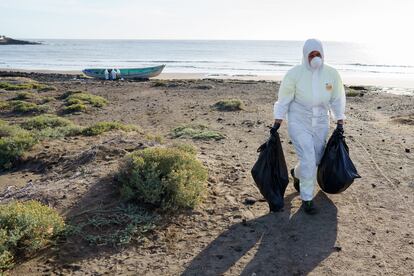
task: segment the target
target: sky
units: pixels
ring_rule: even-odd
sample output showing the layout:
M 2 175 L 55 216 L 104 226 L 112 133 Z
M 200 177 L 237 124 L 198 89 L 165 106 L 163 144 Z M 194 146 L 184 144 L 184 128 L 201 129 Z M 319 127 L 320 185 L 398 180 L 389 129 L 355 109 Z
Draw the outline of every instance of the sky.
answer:
M 101 0 L 0 0 L 0 34 L 16 38 L 69 38 L 92 39 L 237 39 L 260 40 L 303 40 L 310 37 L 315 37 L 327 41 L 371 42 L 392 45 L 396 43 L 408 48 L 414 45 L 414 36 L 409 33 L 414 23 L 414 1 L 409 0 L 255 0 Z

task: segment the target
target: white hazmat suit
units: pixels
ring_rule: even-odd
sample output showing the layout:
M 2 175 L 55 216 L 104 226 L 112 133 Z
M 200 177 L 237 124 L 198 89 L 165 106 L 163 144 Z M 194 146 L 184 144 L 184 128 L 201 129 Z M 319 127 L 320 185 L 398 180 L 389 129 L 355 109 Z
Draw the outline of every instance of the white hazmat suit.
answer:
M 334 120 L 345 120 L 345 103 L 346 99 L 343 84 L 341 78 L 336 69 L 324 63 L 324 54 L 322 44 L 319 40 L 314 39 L 310 39 L 305 42 L 303 49 L 303 59 L 302 64 L 294 67 L 288 71 L 284 78 L 279 89 L 278 100 L 274 105 L 274 118 L 284 120 L 287 114 L 288 128 L 288 132 L 296 151 L 299 161 L 295 168 L 295 177 L 299 178 L 300 182 L 300 194 L 302 200 L 308 201 L 313 199 L 314 187 L 316 180 L 316 175 L 317 167 L 323 154 L 328 133 L 329 127 L 329 109 Z M 318 51 L 321 55 L 322 62 L 320 66 L 316 69 L 309 64 L 308 55 L 314 51 Z
M 110 76 L 111 74 L 111 79 L 114 80 L 118 79 L 117 78 L 117 74 L 116 69 L 112 69 L 111 72 Z

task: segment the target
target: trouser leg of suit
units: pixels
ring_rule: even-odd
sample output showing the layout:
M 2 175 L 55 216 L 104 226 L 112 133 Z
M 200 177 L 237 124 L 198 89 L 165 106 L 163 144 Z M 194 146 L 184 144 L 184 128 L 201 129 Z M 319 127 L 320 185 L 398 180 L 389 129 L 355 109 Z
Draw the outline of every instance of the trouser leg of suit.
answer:
M 316 176 L 317 166 L 319 163 L 324 151 L 326 138 L 328 133 L 328 123 L 315 124 L 314 121 L 311 128 L 299 125 L 294 123 L 289 126 L 289 133 L 297 154 L 299 161 L 295 168 L 295 176 L 299 178 L 300 182 L 300 189 L 301 199 L 307 201 L 313 199 L 314 188 L 316 180 Z

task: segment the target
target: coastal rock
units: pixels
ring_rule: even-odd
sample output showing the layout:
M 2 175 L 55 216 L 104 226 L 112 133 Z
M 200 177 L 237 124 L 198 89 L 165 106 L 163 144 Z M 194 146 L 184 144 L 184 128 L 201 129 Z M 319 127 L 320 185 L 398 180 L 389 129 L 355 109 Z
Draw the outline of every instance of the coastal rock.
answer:
M 0 36 L 0 45 L 38 45 L 42 44 L 38 42 L 25 41 L 21 40 L 17 40 L 1 35 Z
M 367 87 L 363 86 L 350 86 L 348 87 L 354 90 L 361 90 L 359 91 L 363 90 L 361 91 L 367 90 Z

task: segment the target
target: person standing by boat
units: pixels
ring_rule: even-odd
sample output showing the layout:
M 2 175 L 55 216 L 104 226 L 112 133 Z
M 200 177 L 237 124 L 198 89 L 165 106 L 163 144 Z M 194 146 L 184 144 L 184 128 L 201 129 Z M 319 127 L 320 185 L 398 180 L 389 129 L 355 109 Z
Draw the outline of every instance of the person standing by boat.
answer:
M 117 78 L 117 74 L 116 69 L 111 69 L 110 73 L 111 79 L 112 80 L 116 80 Z
M 308 39 L 303 46 L 303 57 L 302 64 L 294 67 L 287 72 L 283 79 L 278 92 L 278 99 L 274 106 L 274 124 L 270 132 L 276 132 L 287 115 L 288 132 L 294 146 L 299 162 L 291 171 L 295 187 L 300 193 L 304 210 L 309 214 L 316 214 L 317 210 L 312 201 L 316 179 L 317 167 L 323 154 L 329 129 L 329 109 L 337 124 L 337 130 L 343 132 L 343 127 L 345 116 L 345 105 L 346 99 L 343 84 L 340 76 L 336 69 L 324 63 L 324 53 L 322 43 L 316 39 Z
M 117 79 L 121 79 L 122 77 L 121 78 L 121 73 L 120 69 L 115 69 L 116 77 Z

